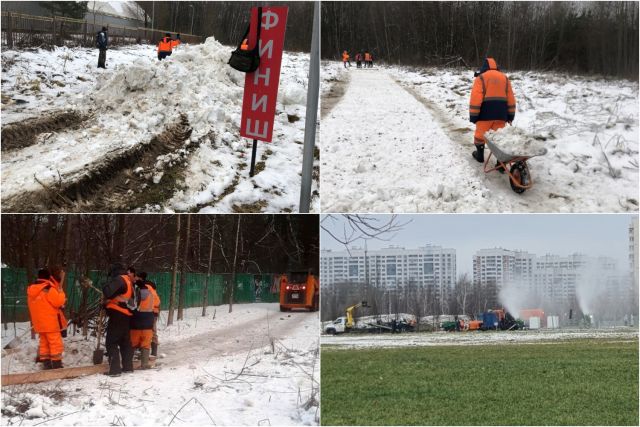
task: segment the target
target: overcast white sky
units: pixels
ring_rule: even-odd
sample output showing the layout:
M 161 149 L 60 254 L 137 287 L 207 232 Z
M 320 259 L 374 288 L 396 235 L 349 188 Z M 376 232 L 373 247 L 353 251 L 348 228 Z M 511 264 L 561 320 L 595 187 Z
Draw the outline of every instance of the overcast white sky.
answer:
M 396 216 L 399 223 L 410 222 L 394 235 L 385 236 L 387 241 L 370 239 L 367 244 L 368 249 L 377 249 L 393 245 L 411 248 L 432 244 L 456 249 L 458 274 L 472 273 L 472 256 L 479 249 L 498 247 L 515 250 L 524 250 L 538 255 L 553 254 L 564 256 L 577 252 L 595 256 L 607 256 L 617 259 L 619 268 L 626 271 L 628 267 L 628 231 L 633 215 L 621 214 L 420 214 L 414 215 L 405 214 Z M 323 219 L 322 226 L 340 234 L 345 222 L 341 215 L 334 215 L 330 219 Z M 344 250 L 344 246 L 337 242 L 323 229 L 321 233 L 321 249 Z M 371 218 L 377 218 L 383 221 L 388 220 L 389 215 L 365 215 Z M 351 245 L 363 247 L 365 242 L 361 240 Z

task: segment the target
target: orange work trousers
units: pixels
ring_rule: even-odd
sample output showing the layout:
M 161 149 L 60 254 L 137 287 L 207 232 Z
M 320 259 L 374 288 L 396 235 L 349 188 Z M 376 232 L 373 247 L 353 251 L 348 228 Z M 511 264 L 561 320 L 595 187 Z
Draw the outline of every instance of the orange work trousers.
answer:
M 61 332 L 57 332 L 39 333 L 39 358 L 41 361 L 48 360 L 57 361 L 62 360 L 62 356 L 64 348 Z
M 130 335 L 131 343 L 133 348 L 137 348 L 150 349 L 153 335 L 153 329 L 148 329 L 142 330 L 130 329 Z
M 477 145 L 485 144 L 484 134 L 490 130 L 495 130 L 500 129 L 505 127 L 506 122 L 501 120 L 492 120 L 490 121 L 480 121 L 476 122 L 476 129 L 474 135 L 474 144 Z

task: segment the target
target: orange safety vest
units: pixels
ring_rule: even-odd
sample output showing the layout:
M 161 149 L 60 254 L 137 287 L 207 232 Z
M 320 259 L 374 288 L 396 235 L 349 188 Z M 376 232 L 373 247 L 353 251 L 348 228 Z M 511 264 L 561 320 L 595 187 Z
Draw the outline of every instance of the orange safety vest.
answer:
M 175 39 L 177 40 L 172 40 L 171 43 L 171 47 L 174 48 L 181 44 L 180 40 L 179 40 Z
M 365 53 L 365 61 L 371 61 L 371 55 L 369 53 Z
M 151 286 L 150 285 L 146 285 L 149 290 L 154 297 L 153 312 L 157 314 L 161 311 L 160 310 L 161 301 L 158 295 L 156 290 Z
M 172 41 L 169 37 L 165 37 L 160 40 L 157 50 L 159 52 L 172 52 Z
M 59 332 L 67 327 L 67 321 L 61 309 L 67 300 L 64 291 L 56 281 L 53 279 L 38 279 L 35 283 L 28 286 L 27 291 L 27 302 L 34 330 L 38 333 L 42 333 Z
M 119 276 L 124 280 L 127 287 L 127 289 L 124 294 L 117 295 L 116 297 L 107 300 L 106 308 L 116 310 L 126 315 L 131 316 L 132 314 L 131 310 L 120 305 L 122 303 L 129 305 L 133 297 L 133 289 L 132 284 L 130 278 L 126 275 Z
M 149 292 L 147 297 L 139 302 L 138 311 L 142 313 L 149 313 L 153 312 L 156 304 L 155 303 L 156 293 L 150 285 L 144 285 Z
M 348 53 L 345 50 L 342 54 L 342 60 L 344 61 L 348 61 L 349 57 Z

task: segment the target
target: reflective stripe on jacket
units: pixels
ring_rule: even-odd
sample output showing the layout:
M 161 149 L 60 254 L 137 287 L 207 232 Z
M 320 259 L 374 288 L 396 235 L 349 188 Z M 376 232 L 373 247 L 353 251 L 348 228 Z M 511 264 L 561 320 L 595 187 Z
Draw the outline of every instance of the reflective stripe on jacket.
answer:
M 132 316 L 133 300 L 133 287 L 130 278 L 126 275 L 121 275 L 120 277 L 125 283 L 127 289 L 126 289 L 125 293 L 117 295 L 113 298 L 107 300 L 106 307 L 108 309 L 112 309 L 120 312 L 128 316 Z
M 505 74 L 498 70 L 497 64 L 493 58 L 486 58 L 479 75 L 475 78 L 471 94 L 469 109 L 470 118 L 470 122 L 493 120 L 511 121 L 515 118 L 516 103 L 514 94 L 509 80 Z

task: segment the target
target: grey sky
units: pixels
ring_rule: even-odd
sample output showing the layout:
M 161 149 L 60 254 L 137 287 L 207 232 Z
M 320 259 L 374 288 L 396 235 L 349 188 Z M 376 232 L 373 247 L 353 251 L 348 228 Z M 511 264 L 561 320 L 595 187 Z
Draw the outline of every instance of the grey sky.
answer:
M 617 259 L 621 270 L 628 269 L 628 231 L 633 215 L 618 214 L 420 214 L 418 215 L 398 215 L 398 222 L 412 221 L 387 241 L 369 239 L 367 247 L 376 250 L 393 244 L 410 248 L 432 244 L 456 249 L 458 274 L 472 272 L 472 256 L 479 249 L 501 247 L 507 249 L 528 251 L 537 255 L 554 254 L 565 256 L 576 252 L 596 256 L 607 256 Z M 343 246 L 322 229 L 321 234 L 321 249 L 344 250 Z M 336 221 L 324 220 L 322 226 L 340 234 L 344 223 L 344 218 L 335 214 Z M 367 217 L 379 218 L 387 221 L 390 215 L 367 215 Z M 364 241 L 360 240 L 351 246 L 364 246 Z

